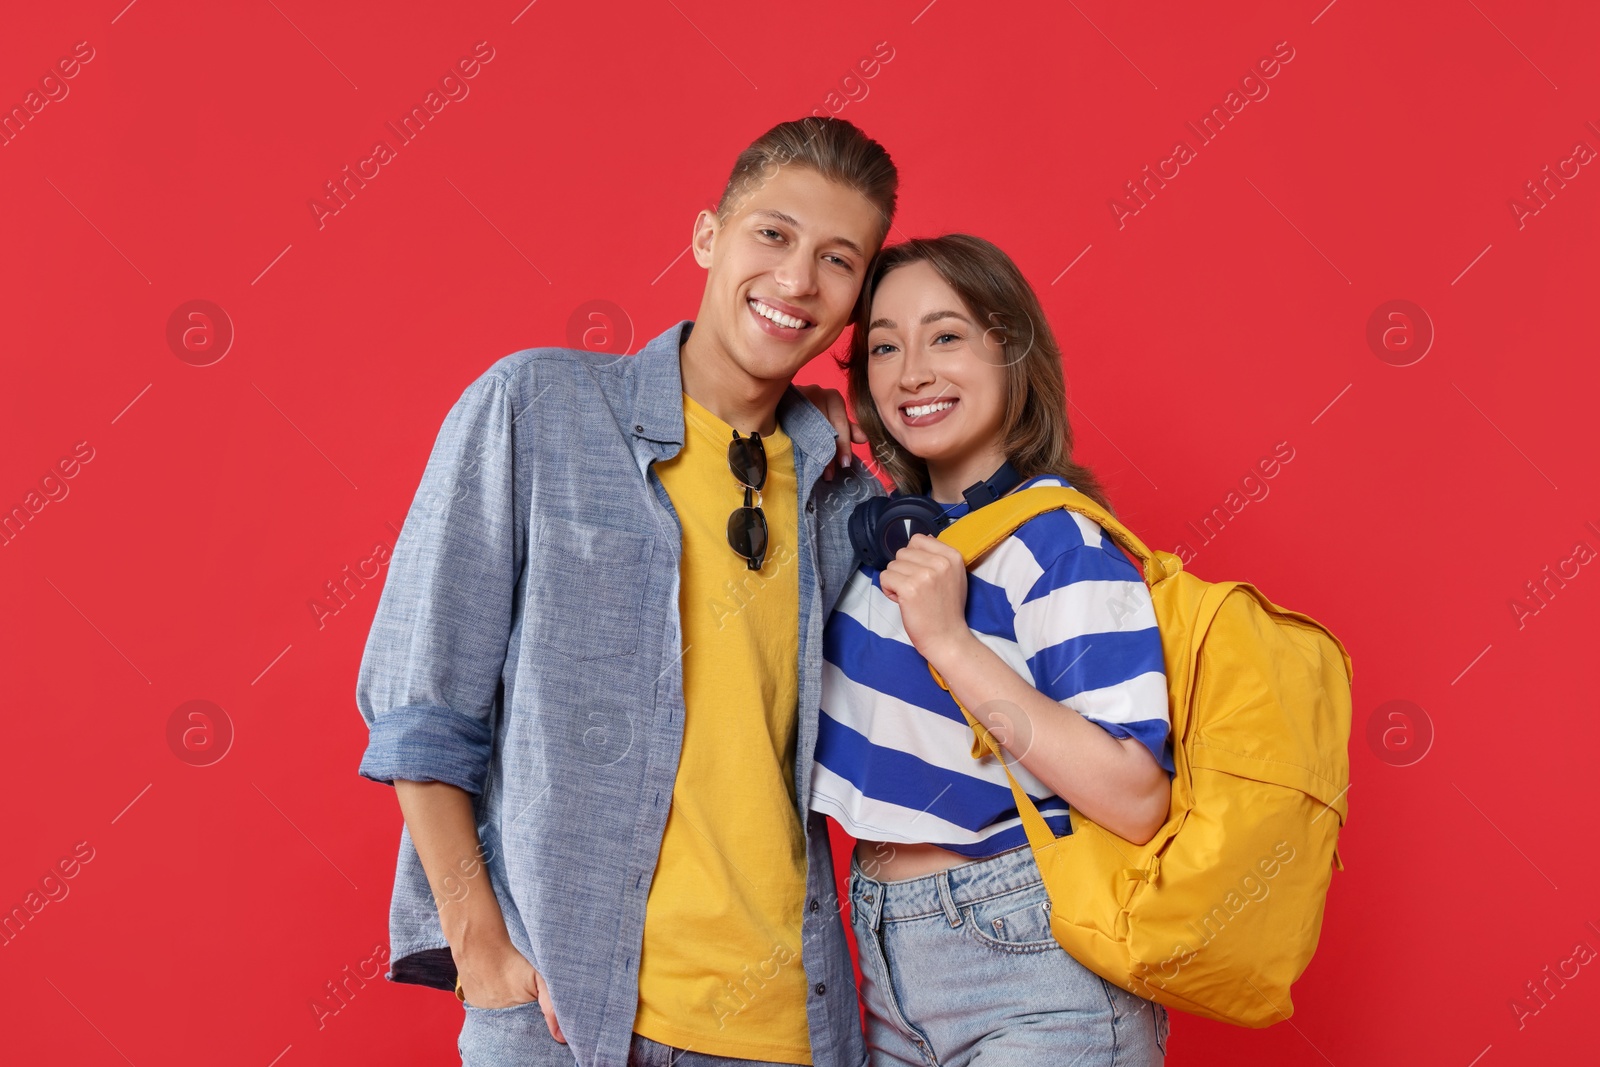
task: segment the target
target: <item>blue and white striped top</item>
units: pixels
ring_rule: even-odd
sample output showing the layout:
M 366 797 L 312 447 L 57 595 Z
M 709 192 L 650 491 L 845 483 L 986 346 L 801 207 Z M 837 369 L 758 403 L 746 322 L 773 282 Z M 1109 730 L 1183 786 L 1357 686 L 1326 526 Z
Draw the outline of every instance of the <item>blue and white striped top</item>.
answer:
M 865 565 L 851 578 L 825 628 L 822 704 L 813 772 L 812 804 L 860 840 L 933 844 L 978 859 L 1027 843 L 1003 769 L 992 755 L 971 758 L 972 731 L 952 697 L 937 685 L 904 631 L 898 607 L 880 590 L 878 571 Z M 975 635 L 1038 689 L 1119 737 L 1143 742 L 1170 776 L 1173 771 L 1164 659 L 1150 595 L 1137 570 L 1094 521 L 1059 509 L 1032 518 L 981 560 L 969 574 L 966 619 Z M 1012 757 L 1012 771 L 1058 837 L 1071 832 L 1067 804 Z M 1056 475 L 1030 477 L 1018 487 L 1068 484 Z M 954 518 L 968 511 L 964 502 L 949 508 Z

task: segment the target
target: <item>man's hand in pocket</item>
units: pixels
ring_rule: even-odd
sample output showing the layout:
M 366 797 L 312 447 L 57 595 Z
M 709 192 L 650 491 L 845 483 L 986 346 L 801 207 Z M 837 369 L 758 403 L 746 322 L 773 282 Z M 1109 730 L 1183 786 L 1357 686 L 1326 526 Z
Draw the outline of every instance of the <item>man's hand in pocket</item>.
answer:
M 460 984 L 465 1003 L 476 1008 L 492 1009 L 512 1007 L 532 1001 L 537 1001 L 552 1037 L 560 1043 L 566 1043 L 556 1018 L 547 986 L 542 975 L 508 942 L 503 948 L 486 958 L 474 956 L 457 960 Z

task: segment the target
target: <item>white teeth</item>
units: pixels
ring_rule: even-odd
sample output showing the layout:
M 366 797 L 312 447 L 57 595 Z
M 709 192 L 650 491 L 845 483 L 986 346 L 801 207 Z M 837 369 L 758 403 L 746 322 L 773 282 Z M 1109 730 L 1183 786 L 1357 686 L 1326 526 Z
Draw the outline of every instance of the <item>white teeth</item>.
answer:
M 757 300 L 752 299 L 748 302 L 757 313 L 780 325 L 791 328 L 802 328 L 808 325 L 805 321 L 785 314 L 764 304 Z
M 941 411 L 953 406 L 955 400 L 943 400 L 917 406 L 910 406 L 903 409 L 908 417 L 915 418 Z

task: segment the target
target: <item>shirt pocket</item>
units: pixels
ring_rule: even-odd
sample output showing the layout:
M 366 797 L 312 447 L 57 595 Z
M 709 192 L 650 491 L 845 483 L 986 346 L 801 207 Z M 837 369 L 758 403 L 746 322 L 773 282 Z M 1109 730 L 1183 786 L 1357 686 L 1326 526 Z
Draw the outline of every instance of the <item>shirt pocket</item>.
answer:
M 641 609 L 653 551 L 652 539 L 645 535 L 553 516 L 540 519 L 534 550 L 529 626 L 535 641 L 541 646 L 576 661 L 591 661 L 633 655 L 643 628 Z

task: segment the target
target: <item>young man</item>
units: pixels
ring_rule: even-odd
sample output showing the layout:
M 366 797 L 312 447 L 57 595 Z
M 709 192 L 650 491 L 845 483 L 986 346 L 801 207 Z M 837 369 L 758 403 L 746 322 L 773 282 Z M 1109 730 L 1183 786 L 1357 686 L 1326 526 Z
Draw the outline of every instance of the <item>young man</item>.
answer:
M 825 819 L 809 810 L 810 769 L 818 722 L 823 623 L 854 567 L 846 524 L 853 506 L 882 487 L 848 460 L 850 435 L 839 397 L 826 390 L 834 425 L 790 380 L 840 334 L 894 213 L 897 174 L 885 151 L 845 120 L 809 118 L 776 126 L 741 154 L 717 210 L 698 215 L 692 249 L 708 275 L 700 310 L 624 360 L 551 347 L 505 356 L 466 389 L 446 418 L 394 551 L 361 666 L 356 700 L 371 733 L 359 773 L 395 785 L 405 821 L 391 911 L 391 980 L 456 989 L 466 1008 L 458 1048 L 466 1066 L 774 1063 L 858 1067 L 865 1060 L 852 967 L 837 906 Z

